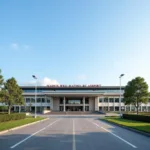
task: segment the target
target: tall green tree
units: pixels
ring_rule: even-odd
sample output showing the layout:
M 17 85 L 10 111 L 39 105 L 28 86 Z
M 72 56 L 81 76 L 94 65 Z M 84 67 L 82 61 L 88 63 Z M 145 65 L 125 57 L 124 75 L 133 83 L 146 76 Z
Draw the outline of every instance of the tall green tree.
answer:
M 132 104 L 136 107 L 137 113 L 138 115 L 138 110 L 140 105 L 142 104 L 140 103 L 147 103 L 149 98 L 149 94 L 150 95 L 148 91 L 148 85 L 145 81 L 144 78 L 140 77 L 136 77 L 136 78 L 128 82 L 127 86 L 125 86 L 124 95 L 124 101 L 125 105 Z
M 2 86 L 4 82 L 4 81 L 3 77 L 1 73 L 2 72 L 0 68 L 0 93 L 1 91 Z M 2 97 L 0 97 L 0 103 L 2 101 Z
M 4 86 L 1 91 L 0 93 L 1 101 L 7 105 L 8 105 L 8 114 L 10 114 L 12 106 L 16 104 L 21 105 L 25 104 L 24 103 L 24 99 L 22 95 L 23 92 L 18 85 L 16 80 L 14 79 L 16 78 L 11 77 L 13 78 L 8 79 L 4 84 Z
M 0 89 L 1 87 L 2 86 L 4 81 L 3 77 L 1 73 L 2 72 L 0 68 Z

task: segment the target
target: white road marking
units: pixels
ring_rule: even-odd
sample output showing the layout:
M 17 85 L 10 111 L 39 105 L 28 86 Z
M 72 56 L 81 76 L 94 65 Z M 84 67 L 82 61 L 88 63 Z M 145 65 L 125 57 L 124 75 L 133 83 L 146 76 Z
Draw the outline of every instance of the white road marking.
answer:
M 98 127 L 99 127 L 99 125 L 93 122 L 92 122 L 88 119 L 86 120 L 92 123 Z
M 106 131 L 110 133 L 111 134 L 124 142 L 134 148 L 138 148 L 137 147 L 124 139 L 110 131 L 103 127 L 99 127 L 101 128 Z M 92 123 L 98 127 L 100 126 L 99 125 L 93 122 L 90 123 Z
M 30 138 L 35 135 L 44 130 L 48 127 L 52 125 L 58 121 L 61 119 L 59 119 L 51 123 L 45 127 L 38 131 L 32 134 L 19 142 L 14 145 L 10 147 L 12 149 L 16 147 Z
M 74 119 L 73 122 L 73 145 L 72 149 L 75 150 L 76 150 L 76 146 L 75 135 L 75 128 Z
M 99 127 L 99 125 L 95 123 L 92 124 L 97 125 L 95 126 Z
M 102 129 L 108 132 L 118 138 L 126 143 L 134 148 L 138 148 L 136 146 L 125 140 L 119 136 L 106 129 L 102 127 L 101 126 Z

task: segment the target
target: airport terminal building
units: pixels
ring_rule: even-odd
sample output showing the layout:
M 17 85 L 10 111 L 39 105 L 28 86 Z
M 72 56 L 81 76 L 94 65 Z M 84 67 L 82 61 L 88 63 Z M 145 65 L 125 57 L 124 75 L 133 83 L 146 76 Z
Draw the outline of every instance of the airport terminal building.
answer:
M 17 109 L 21 109 L 21 111 L 34 111 L 36 105 L 37 111 L 38 113 L 43 112 L 43 110 L 66 112 L 71 111 L 81 111 L 85 112 L 90 111 L 88 112 L 101 111 L 119 111 L 120 86 L 112 86 L 90 85 L 50 85 L 48 86 L 38 86 L 36 91 L 34 86 L 21 86 L 22 91 L 23 89 L 23 94 L 25 101 L 25 106 L 14 106 L 14 110 L 17 111 L 19 110 Z M 121 107 L 122 111 L 135 111 L 135 107 L 131 105 L 125 106 L 123 102 L 122 101 L 123 99 L 124 87 L 121 87 Z M 139 109 L 139 111 L 150 111 L 150 101 L 146 104 L 142 104 Z M 36 102 L 35 99 L 35 92 L 36 94 Z

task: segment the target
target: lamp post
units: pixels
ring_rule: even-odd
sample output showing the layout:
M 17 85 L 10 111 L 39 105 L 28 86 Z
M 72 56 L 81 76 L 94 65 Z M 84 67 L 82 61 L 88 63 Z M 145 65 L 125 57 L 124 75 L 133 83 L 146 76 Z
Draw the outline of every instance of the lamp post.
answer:
M 36 83 L 35 84 L 35 116 L 34 116 L 36 119 L 36 101 L 37 89 L 37 77 L 34 75 L 31 76 L 35 79 Z
M 121 79 L 124 75 L 125 74 L 121 74 L 119 78 L 120 78 L 120 92 L 119 105 L 119 110 L 120 118 L 122 114 L 121 113 L 121 92 L 122 94 L 121 89 Z

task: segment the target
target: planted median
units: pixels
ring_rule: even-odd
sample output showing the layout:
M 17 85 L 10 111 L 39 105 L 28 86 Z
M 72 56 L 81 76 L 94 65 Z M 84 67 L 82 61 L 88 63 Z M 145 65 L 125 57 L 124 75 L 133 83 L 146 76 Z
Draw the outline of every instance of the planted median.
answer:
M 148 133 L 150 133 L 150 123 L 137 121 L 125 119 L 117 117 L 106 117 L 102 120 L 108 121 L 108 122 L 117 124 L 123 126 L 135 129 L 141 131 Z
M 0 122 L 0 131 L 2 131 L 10 129 L 24 125 L 38 121 L 45 119 L 44 117 L 39 117 L 35 118 L 31 117 L 25 117 L 24 119 L 16 120 L 12 120 L 4 122 Z

